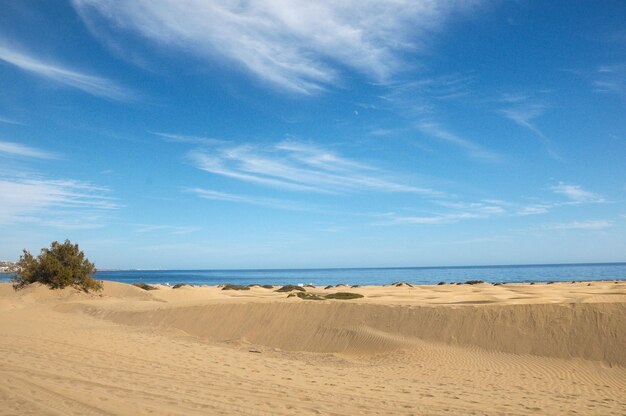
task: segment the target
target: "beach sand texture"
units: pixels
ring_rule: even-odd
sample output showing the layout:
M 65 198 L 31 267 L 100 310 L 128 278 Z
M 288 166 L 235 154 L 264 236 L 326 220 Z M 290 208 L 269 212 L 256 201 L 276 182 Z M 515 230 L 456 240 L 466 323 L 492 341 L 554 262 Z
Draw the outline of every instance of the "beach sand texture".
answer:
M 626 415 L 626 282 L 559 283 L 551 284 L 462 285 L 338 288 L 306 288 L 311 293 L 325 294 L 346 291 L 363 294 L 365 298 L 352 300 L 303 300 L 257 286 L 245 291 L 224 291 L 216 287 L 165 287 L 148 292 L 130 285 L 106 282 L 102 294 L 87 294 L 71 289 L 53 291 L 36 285 L 15 293 L 9 284 L 0 284 L 0 415 L 79 415 L 332 414 L 456 415 L 461 414 L 539 414 Z

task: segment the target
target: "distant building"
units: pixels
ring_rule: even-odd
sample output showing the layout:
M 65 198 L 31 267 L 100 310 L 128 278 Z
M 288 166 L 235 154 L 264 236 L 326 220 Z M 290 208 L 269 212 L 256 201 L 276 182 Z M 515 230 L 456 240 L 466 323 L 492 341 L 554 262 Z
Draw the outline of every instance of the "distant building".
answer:
M 1 260 L 0 261 L 0 273 L 15 273 L 18 269 L 17 263 L 11 261 Z

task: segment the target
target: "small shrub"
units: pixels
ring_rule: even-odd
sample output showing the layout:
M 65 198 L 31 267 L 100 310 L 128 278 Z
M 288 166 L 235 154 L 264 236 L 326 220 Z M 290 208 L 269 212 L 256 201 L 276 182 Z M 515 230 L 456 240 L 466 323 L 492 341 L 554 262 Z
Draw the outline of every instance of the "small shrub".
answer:
M 311 284 L 308 284 L 304 286 L 307 288 L 315 288 L 315 286 Z
M 179 283 L 172 286 L 172 289 L 177 289 L 185 286 L 189 286 L 193 287 L 193 285 L 191 284 L 181 283 Z
M 331 285 L 329 285 L 323 288 L 327 290 L 328 289 L 330 289 L 334 287 Z
M 298 291 L 304 291 L 306 290 L 302 287 L 295 285 L 285 285 L 275 291 L 277 292 L 290 292 L 295 290 Z
M 11 278 L 15 291 L 36 282 L 44 284 L 53 289 L 60 289 L 71 286 L 81 289 L 87 292 L 91 290 L 98 291 L 102 290 L 102 283 L 91 276 L 97 272 L 94 264 L 90 263 L 78 246 L 67 240 L 62 244 L 56 241 L 52 242 L 50 248 L 42 249 L 39 256 L 35 258 L 25 249 L 17 264 L 19 271 Z
M 347 300 L 352 299 L 363 298 L 364 296 L 360 294 L 347 292 L 337 292 L 337 293 L 325 295 L 326 300 L 327 299 L 334 299 Z
M 132 285 L 147 291 L 153 290 L 157 290 L 158 288 L 154 286 L 141 282 L 134 282 L 136 283 L 132 283 Z
M 397 287 L 400 287 L 405 286 L 412 287 L 414 286 L 406 282 L 402 282 L 398 281 L 399 282 L 394 282 L 390 285 Z
M 265 284 L 267 285 L 263 285 L 260 287 L 267 289 L 273 289 L 274 287 L 273 285 L 269 285 Z
M 301 292 L 297 292 L 295 293 L 291 293 L 287 296 L 289 297 L 293 297 L 295 296 L 301 299 L 306 300 L 324 300 L 324 298 L 317 295 L 311 293 Z
M 227 284 L 222 287 L 222 290 L 250 290 L 250 287 L 245 285 Z
M 549 282 L 546 283 L 548 284 L 554 284 L 554 282 L 553 281 L 549 281 Z
M 351 288 L 358 288 L 361 286 L 359 285 L 352 285 Z
M 470 281 L 466 281 L 465 284 L 472 285 L 486 283 L 482 280 L 468 280 Z
M 444 285 L 447 283 L 443 281 L 440 282 L 436 285 Z

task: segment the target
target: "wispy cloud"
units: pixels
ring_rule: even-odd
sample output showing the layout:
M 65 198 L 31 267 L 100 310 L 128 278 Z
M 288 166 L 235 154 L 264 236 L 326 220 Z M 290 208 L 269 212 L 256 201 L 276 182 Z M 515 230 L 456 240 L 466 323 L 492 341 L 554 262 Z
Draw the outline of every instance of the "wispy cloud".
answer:
M 444 141 L 457 147 L 465 151 L 470 157 L 484 161 L 495 162 L 503 162 L 503 157 L 496 153 L 488 150 L 477 144 L 467 139 L 461 137 L 449 131 L 437 123 L 424 121 L 417 124 L 419 129 L 419 130 L 428 135 Z
M 158 132 L 148 132 L 155 135 L 166 141 L 180 143 L 194 144 L 201 145 L 211 145 L 224 144 L 228 142 L 221 139 L 217 139 L 203 136 L 191 135 L 177 134 Z
M 571 229 L 588 230 L 597 230 L 609 228 L 613 225 L 612 222 L 604 220 L 589 220 L 585 221 L 577 221 L 566 223 L 553 224 L 546 226 L 546 228 L 553 229 L 560 229 L 567 230 Z
M 189 234 L 201 230 L 201 227 L 195 226 L 181 226 L 165 225 L 143 224 L 137 224 L 134 231 L 138 233 L 166 232 L 171 234 L 178 235 Z
M 549 212 L 554 206 L 554 204 L 530 204 L 532 205 L 521 206 L 516 212 L 517 215 L 524 216 L 544 214 Z
M 431 196 L 439 196 L 443 194 L 435 190 L 406 183 L 377 168 L 345 158 L 329 150 L 310 144 L 291 141 L 285 141 L 269 146 L 242 145 L 218 148 L 209 152 L 202 150 L 189 151 L 188 157 L 195 166 L 204 171 L 255 184 L 292 191 L 300 191 L 333 194 L 370 191 L 415 193 Z
M 446 212 L 432 212 L 427 215 L 415 215 L 399 214 L 395 212 L 391 212 L 377 215 L 384 219 L 374 224 L 377 225 L 402 225 L 415 224 L 434 225 L 455 223 L 466 220 L 483 219 L 507 215 L 511 215 L 505 206 L 511 204 L 504 201 L 493 201 L 489 200 L 485 201 L 475 202 L 436 200 L 435 204 L 446 208 Z
M 55 153 L 38 149 L 13 142 L 0 141 L 0 157 L 5 156 L 14 156 L 31 158 L 48 159 L 56 159 L 60 157 Z
M 8 118 L 0 116 L 0 123 L 16 125 L 20 125 L 21 126 L 25 125 L 24 123 Z
M 0 204 L 0 225 L 5 225 L 23 222 L 28 222 L 43 225 L 71 228 L 92 228 L 100 225 L 94 220 L 101 219 L 106 213 L 119 207 L 118 202 L 109 195 L 108 189 L 83 182 L 72 180 L 60 180 L 33 178 L 0 178 L 0 195 L 2 195 L 2 204 Z
M 372 0 L 358 1 L 354 0 L 344 1 L 321 0 L 313 2 L 302 0 L 260 0 L 245 2 L 218 2 L 189 0 L 182 3 L 177 0 L 141 0 L 122 3 L 109 0 L 73 0 L 74 7 L 91 30 L 98 32 L 98 38 L 105 38 L 113 33 L 110 26 L 135 33 L 163 47 L 192 54 L 209 62 L 221 58 L 239 65 L 263 80 L 288 90 L 303 93 L 312 93 L 340 80 L 340 70 L 347 68 L 358 71 L 377 81 L 386 81 L 401 67 L 400 51 L 416 52 L 426 47 L 431 33 L 442 28 L 445 21 L 461 12 L 471 12 L 479 2 L 430 1 L 401 0 L 381 2 Z
M 386 219 L 380 222 L 376 223 L 376 225 L 396 225 L 419 224 L 431 225 L 448 224 L 459 222 L 459 221 L 469 219 L 475 219 L 481 217 L 478 214 L 466 212 L 460 213 L 439 214 L 427 216 L 416 216 L 406 215 L 388 214 Z
M 585 190 L 579 185 L 575 185 L 559 182 L 559 184 L 551 187 L 550 189 L 554 192 L 561 195 L 565 196 L 569 199 L 571 203 L 579 204 L 586 203 L 602 203 L 607 201 L 602 197 L 592 192 Z
M 504 106 L 498 110 L 502 115 L 516 124 L 532 132 L 542 143 L 550 155 L 558 159 L 561 158 L 555 150 L 552 142 L 536 124 L 536 120 L 544 114 L 550 107 L 542 100 L 535 97 L 531 94 L 519 93 L 509 94 L 503 94 L 496 101 Z
M 292 211 L 319 211 L 316 207 L 295 202 L 287 201 L 271 198 L 247 196 L 223 192 L 202 188 L 192 188 L 187 190 L 202 198 L 210 200 L 247 204 Z
M 135 98 L 135 94 L 128 89 L 123 87 L 112 81 L 102 77 L 86 73 L 54 63 L 46 62 L 24 52 L 8 47 L 4 44 L 0 42 L 0 60 L 13 65 L 25 71 L 35 75 L 66 86 L 77 89 L 97 97 L 120 101 L 127 101 Z
M 616 94 L 623 96 L 626 96 L 626 63 L 622 64 L 606 65 L 600 67 L 595 71 L 594 78 L 592 82 L 595 91 L 603 93 Z

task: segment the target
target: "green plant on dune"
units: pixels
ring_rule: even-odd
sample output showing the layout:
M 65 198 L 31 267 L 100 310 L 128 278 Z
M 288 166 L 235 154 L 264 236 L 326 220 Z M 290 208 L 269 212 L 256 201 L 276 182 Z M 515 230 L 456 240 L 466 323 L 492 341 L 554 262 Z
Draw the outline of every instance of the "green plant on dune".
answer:
M 250 286 L 231 284 L 227 284 L 222 287 L 222 290 L 250 290 Z
M 305 289 L 303 287 L 294 285 L 285 285 L 275 291 L 277 292 L 282 292 L 301 291 L 305 291 Z
M 173 284 L 172 289 L 177 289 L 185 286 L 189 286 L 193 287 L 193 285 L 191 284 L 183 283 L 179 283 L 174 285 Z
M 318 295 L 310 293 L 304 292 L 298 292 L 294 293 L 290 293 L 287 297 L 297 297 L 304 300 L 324 300 L 324 298 Z
M 360 294 L 348 292 L 336 292 L 338 293 L 324 295 L 326 299 L 332 299 L 347 300 L 352 299 L 363 298 L 364 296 Z
M 157 290 L 158 288 L 154 286 L 141 282 L 134 282 L 136 283 L 132 283 L 132 285 L 147 291 L 153 290 Z
M 25 249 L 18 263 L 18 272 L 11 278 L 15 291 L 33 283 L 42 283 L 53 289 L 60 289 L 70 286 L 78 288 L 87 292 L 91 290 L 99 292 L 102 288 L 102 282 L 95 279 L 91 276 L 97 272 L 93 263 L 89 262 L 77 244 L 72 244 L 68 239 L 64 243 L 52 242 L 50 248 L 43 248 L 36 258 Z

